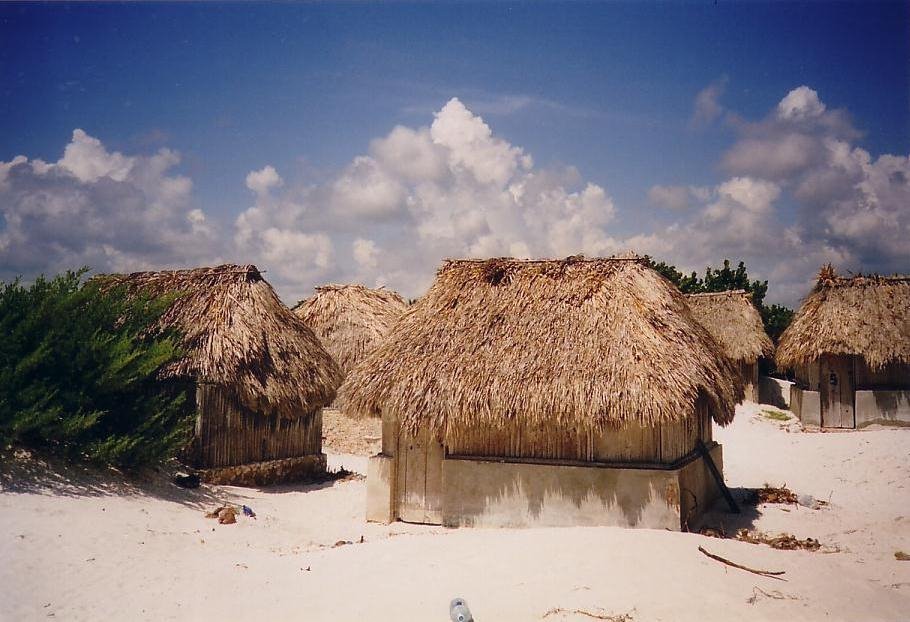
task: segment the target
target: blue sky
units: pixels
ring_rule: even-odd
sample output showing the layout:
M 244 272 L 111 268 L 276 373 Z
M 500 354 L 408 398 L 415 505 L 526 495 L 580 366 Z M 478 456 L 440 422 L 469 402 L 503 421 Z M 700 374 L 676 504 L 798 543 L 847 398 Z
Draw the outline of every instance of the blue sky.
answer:
M 319 188 L 333 185 L 356 158 L 399 125 L 415 129 L 428 126 L 453 96 L 491 129 L 493 137 L 533 155 L 534 171 L 575 170 L 575 180 L 552 182 L 572 194 L 593 183 L 609 196 L 612 213 L 604 222 L 602 208 L 592 224 L 618 245 L 629 241 L 681 265 L 702 268 L 703 256 L 663 242 L 662 228 L 694 226 L 734 177 L 772 183 L 773 226 L 785 229 L 804 221 L 795 247 L 813 247 L 811 258 L 833 258 L 851 269 L 907 270 L 907 254 L 870 249 L 869 239 L 848 240 L 857 231 L 813 231 L 819 201 L 834 190 L 806 198 L 807 163 L 786 172 L 748 158 L 732 166 L 727 155 L 759 134 L 788 145 L 784 127 L 768 120 L 786 94 L 803 85 L 815 93 L 826 115 L 841 109 L 843 116 L 786 131 L 844 141 L 876 158 L 888 154 L 904 159 L 910 151 L 910 43 L 907 4 L 744 4 L 723 2 L 668 4 L 243 4 L 2 4 L 0 12 L 0 160 L 59 161 L 77 128 L 100 143 L 103 153 L 148 160 L 162 147 L 180 156 L 162 177 L 190 179 L 192 188 L 180 200 L 183 211 L 201 210 L 219 240 L 207 254 L 183 257 L 163 252 L 143 257 L 85 254 L 69 240 L 51 246 L 75 247 L 46 264 L 23 256 L 7 257 L 19 273 L 57 269 L 64 260 L 89 259 L 101 268 L 182 264 L 205 259 L 282 261 L 302 239 L 304 255 L 314 246 L 296 234 L 327 236 L 331 251 L 294 270 L 305 276 L 275 275 L 286 297 L 302 296 L 317 281 L 330 278 L 385 282 L 413 293 L 427 283 L 427 269 L 409 278 L 404 266 L 439 259 L 429 252 L 368 269 L 338 249 L 358 238 L 374 243 L 373 259 L 394 254 L 397 226 L 414 226 L 390 209 L 346 229 L 325 215 L 313 221 L 303 214 L 321 210 Z M 745 246 L 742 255 L 760 276 L 790 282 L 772 295 L 792 303 L 817 268 L 789 271 L 767 260 L 767 250 Z M 283 254 L 270 251 L 264 239 L 244 248 L 224 245 L 238 236 L 236 218 L 256 207 L 272 214 L 257 227 L 285 231 Z M 655 204 L 653 186 L 701 188 L 691 208 L 665 209 Z M 481 247 L 504 252 L 522 242 L 534 256 L 566 247 L 496 231 L 500 243 Z M 467 254 L 494 224 L 488 223 L 474 232 L 446 234 L 445 251 Z M 259 195 L 250 189 L 246 175 L 270 165 L 281 179 Z M 905 207 L 890 203 L 869 218 L 906 227 Z M 101 204 L 115 199 L 96 196 L 103 179 L 81 176 L 79 190 Z M 3 222 L 12 222 L 23 212 L 0 194 Z M 130 184 L 152 205 L 151 194 L 132 181 L 136 169 L 117 183 Z M 706 108 L 698 119 L 697 97 L 711 87 Z M 579 250 L 609 249 L 609 245 L 578 240 Z M 16 181 L 33 193 L 42 185 L 38 178 Z M 336 221 L 362 218 L 356 211 L 335 213 Z M 879 204 L 897 200 L 884 189 L 876 195 Z M 822 155 L 805 155 L 817 174 Z M 405 198 L 420 185 L 409 176 Z M 891 179 L 904 163 L 888 162 Z M 859 209 L 868 209 L 869 200 L 852 198 Z M 721 244 L 715 250 L 723 254 L 737 246 Z

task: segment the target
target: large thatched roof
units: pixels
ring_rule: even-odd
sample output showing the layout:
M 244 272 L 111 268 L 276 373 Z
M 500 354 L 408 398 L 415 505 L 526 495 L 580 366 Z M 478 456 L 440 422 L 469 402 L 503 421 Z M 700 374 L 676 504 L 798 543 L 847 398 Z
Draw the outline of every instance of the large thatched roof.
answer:
M 351 372 L 338 394 L 348 415 L 376 415 L 389 410 L 410 430 L 423 426 L 448 433 L 476 426 L 507 427 L 519 418 L 527 423 L 599 430 L 631 423 L 652 425 L 681 420 L 691 415 L 700 393 L 708 399 L 713 416 L 722 424 L 732 420 L 735 405 L 744 395 L 730 362 L 705 330 L 692 318 L 684 297 L 671 283 L 636 259 L 571 259 L 563 260 L 523 261 L 508 259 L 446 261 L 429 291 L 401 317 L 388 339 Z
M 297 305 L 292 311 L 306 322 L 338 364 L 345 375 L 386 337 L 394 324 L 408 307 L 406 301 L 396 292 L 384 289 L 370 289 L 360 285 L 327 285 L 315 288 L 315 294 Z
M 732 291 L 691 294 L 687 296 L 688 303 L 693 315 L 721 346 L 727 356 L 736 362 L 754 363 L 759 357 L 771 355 L 773 348 L 773 344 L 764 329 L 760 315 L 752 303 L 750 294 L 743 290 L 730 290 Z
M 283 304 L 255 266 L 224 265 L 219 267 L 103 276 L 115 284 L 125 284 L 130 290 L 156 296 L 171 293 L 180 294 L 158 321 L 161 328 L 176 327 L 183 336 L 184 357 L 164 370 L 162 376 L 191 378 L 198 382 L 219 384 L 254 412 L 273 413 L 288 419 L 307 415 L 332 401 L 341 379 L 338 367 L 309 328 Z
M 790 367 L 806 364 L 825 354 L 845 354 L 862 356 L 871 368 L 878 368 L 891 362 L 910 363 L 910 276 L 874 276 L 838 277 L 828 265 L 820 274 L 816 286 L 802 304 L 790 325 L 781 336 L 776 356 L 779 366 Z

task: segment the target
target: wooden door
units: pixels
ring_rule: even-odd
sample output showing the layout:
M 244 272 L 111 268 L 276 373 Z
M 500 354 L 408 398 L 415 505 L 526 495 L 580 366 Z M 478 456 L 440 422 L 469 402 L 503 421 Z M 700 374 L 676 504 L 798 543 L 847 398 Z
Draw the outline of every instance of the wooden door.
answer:
M 406 522 L 442 524 L 442 462 L 444 455 L 444 447 L 423 429 L 415 438 L 402 431 L 400 433 L 398 446 L 396 483 L 397 489 L 397 514 L 399 519 Z
M 824 356 L 820 363 L 820 371 L 819 386 L 820 390 L 822 426 L 834 428 L 855 428 L 854 411 L 854 373 L 852 357 L 848 355 Z

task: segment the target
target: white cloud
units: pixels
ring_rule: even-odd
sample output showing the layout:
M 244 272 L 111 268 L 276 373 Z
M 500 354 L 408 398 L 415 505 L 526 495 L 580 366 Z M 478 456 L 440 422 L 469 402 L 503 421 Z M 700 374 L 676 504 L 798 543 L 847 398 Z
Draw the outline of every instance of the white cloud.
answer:
M 192 180 L 175 172 L 181 156 L 167 148 L 150 155 L 127 155 L 110 151 L 97 139 L 77 130 L 59 162 L 51 164 L 21 156 L 0 164 L 0 278 L 83 265 L 117 271 L 210 263 L 222 260 L 257 263 L 288 302 L 310 295 L 313 285 L 331 281 L 386 284 L 409 296 L 419 296 L 430 283 L 441 258 L 468 256 L 562 257 L 575 254 L 605 255 L 631 248 L 670 261 L 685 270 L 701 270 L 726 258 L 746 261 L 752 277 L 771 280 L 770 300 L 794 304 L 806 291 L 819 265 L 829 261 L 849 270 L 906 271 L 910 261 L 910 159 L 903 155 L 873 156 L 854 144 L 858 133 L 844 111 L 828 108 L 808 86 L 792 90 L 759 121 L 747 122 L 724 110 L 737 134 L 719 162 L 728 175 L 713 186 L 653 185 L 648 191 L 649 202 L 676 215 L 670 226 L 639 226 L 636 234 L 620 237 L 610 230 L 617 218 L 629 229 L 641 215 L 619 210 L 604 187 L 584 179 L 575 168 L 536 168 L 530 155 L 495 133 L 485 121 L 454 98 L 443 106 L 427 128 L 395 127 L 341 169 L 318 180 L 284 180 L 272 164 L 250 172 L 245 179 L 252 204 L 234 219 L 231 240 L 220 243 L 218 224 L 194 204 Z
M 648 199 L 652 205 L 673 210 L 683 210 L 690 206 L 690 195 L 689 188 L 685 186 L 671 186 L 653 185 L 648 192 Z
M 782 119 L 792 120 L 796 120 L 820 116 L 825 112 L 826 108 L 825 104 L 821 102 L 816 91 L 806 86 L 801 86 L 792 90 L 778 103 L 777 110 L 777 116 Z
M 330 261 L 295 267 L 292 271 L 276 268 L 270 273 L 289 299 L 309 295 L 311 287 L 322 281 L 353 281 L 387 284 L 410 296 L 419 295 L 429 283 L 441 259 L 448 256 L 564 256 L 581 252 L 593 255 L 609 253 L 616 244 L 606 230 L 616 211 L 606 190 L 594 183 L 583 183 L 575 169 L 549 170 L 533 168 L 533 159 L 520 148 L 495 135 L 490 127 L 455 98 L 438 110 L 430 127 L 417 128 L 394 127 L 388 135 L 371 141 L 368 153 L 356 157 L 336 175 L 316 185 L 289 184 L 276 196 L 255 195 L 255 204 L 237 218 L 234 239 L 240 252 L 267 266 L 275 257 L 267 257 L 263 231 L 273 230 L 308 235 L 326 235 L 334 248 L 351 248 L 350 254 L 325 252 Z M 312 239 L 298 240 L 312 247 Z M 297 238 L 287 235 L 288 244 Z
M 455 172 L 466 171 L 472 174 L 478 182 L 500 185 L 505 184 L 515 173 L 518 169 L 531 169 L 532 161 L 520 148 L 514 147 L 505 141 L 492 136 L 492 131 L 482 118 L 471 113 L 457 98 L 453 98 L 436 114 L 430 130 L 433 142 L 447 148 L 450 168 Z
M 738 138 L 722 157 L 722 166 L 734 176 L 697 197 L 700 206 L 687 218 L 660 231 L 633 238 L 639 247 L 688 269 L 699 269 L 725 258 L 745 259 L 752 275 L 770 279 L 769 297 L 794 305 L 806 292 L 820 265 L 828 262 L 853 271 L 906 272 L 910 263 L 910 162 L 909 157 L 885 154 L 876 159 L 851 143 L 860 133 L 852 126 L 845 111 L 829 109 L 812 89 L 802 86 L 789 92 L 761 121 L 737 123 Z M 648 194 L 652 203 L 673 207 L 692 200 L 694 193 L 683 193 L 683 187 L 654 186 Z
M 405 190 L 400 181 L 392 174 L 384 170 L 376 160 L 369 156 L 358 156 L 353 161 L 333 184 L 331 200 L 334 209 L 342 216 L 384 218 L 393 216 L 404 207 Z
M 727 82 L 727 78 L 722 78 L 713 82 L 702 90 L 696 95 L 693 113 L 690 122 L 690 126 L 695 128 L 704 127 L 712 123 L 723 114 L 724 108 L 720 103 L 720 98 L 723 94 Z
M 365 269 L 374 269 L 378 268 L 378 259 L 379 251 L 377 245 L 371 240 L 360 238 L 356 238 L 352 244 L 352 253 L 355 260 L 359 266 Z
M 80 129 L 76 129 L 73 133 L 71 142 L 66 146 L 63 157 L 57 162 L 58 166 L 65 168 L 79 180 L 83 182 L 95 182 L 103 177 L 107 177 L 115 181 L 124 181 L 130 173 L 136 162 L 134 158 L 127 157 L 118 152 L 108 152 L 98 139 L 90 136 Z
M 129 156 L 107 150 L 101 141 L 77 129 L 59 161 L 54 165 L 20 156 L 0 165 L 0 278 L 7 279 L 18 275 L 33 276 L 40 272 L 52 272 L 87 265 L 98 271 L 128 271 L 160 266 L 185 265 L 209 261 L 219 256 L 217 229 L 191 201 L 192 181 L 171 171 L 180 161 L 177 153 L 163 148 L 150 156 Z
M 263 196 L 268 194 L 272 188 L 280 187 L 284 182 L 273 166 L 268 165 L 257 171 L 251 171 L 246 178 L 246 186 L 255 193 Z

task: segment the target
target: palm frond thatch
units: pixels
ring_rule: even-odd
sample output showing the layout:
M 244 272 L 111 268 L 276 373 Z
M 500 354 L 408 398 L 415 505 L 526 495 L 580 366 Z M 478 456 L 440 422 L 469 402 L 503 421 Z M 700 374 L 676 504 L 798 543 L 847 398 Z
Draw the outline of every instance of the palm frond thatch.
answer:
M 694 317 L 711 335 L 720 345 L 727 356 L 734 362 L 753 364 L 759 357 L 771 355 L 773 349 L 773 344 L 764 329 L 760 314 L 752 303 L 750 294 L 744 290 L 690 294 L 686 297 Z
M 183 357 L 162 370 L 161 377 L 190 378 L 197 382 L 220 385 L 252 411 L 292 419 L 308 415 L 333 400 L 341 378 L 338 367 L 309 328 L 283 304 L 254 265 L 223 265 L 218 267 L 156 272 L 140 272 L 127 275 L 103 275 L 99 278 L 113 285 L 125 285 L 129 291 L 155 296 L 179 294 L 158 321 L 157 329 L 177 328 L 182 336 Z
M 314 295 L 298 304 L 293 310 L 313 331 L 337 363 L 345 375 L 361 360 L 384 340 L 394 324 L 408 307 L 406 301 L 394 291 L 383 289 L 370 289 L 360 285 L 333 285 L 316 287 Z
M 857 355 L 863 357 L 870 368 L 879 369 L 891 362 L 910 363 L 910 276 L 896 276 L 862 275 L 850 277 L 838 277 L 829 265 L 821 270 L 816 286 L 803 302 L 790 325 L 781 336 L 776 356 L 778 365 L 785 367 L 804 365 L 825 355 Z
M 600 431 L 633 423 L 650 426 L 692 417 L 696 400 L 703 394 L 716 421 L 724 425 L 732 420 L 735 406 L 744 392 L 731 363 L 704 329 L 692 318 L 684 297 L 672 284 L 636 258 L 587 259 L 571 258 L 564 260 L 521 261 L 512 259 L 450 260 L 443 264 L 431 289 L 401 317 L 388 339 L 351 372 L 338 394 L 347 415 L 376 416 L 387 410 L 412 431 L 424 426 L 447 435 L 479 425 L 505 429 L 519 420 L 531 426 L 550 425 Z

